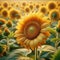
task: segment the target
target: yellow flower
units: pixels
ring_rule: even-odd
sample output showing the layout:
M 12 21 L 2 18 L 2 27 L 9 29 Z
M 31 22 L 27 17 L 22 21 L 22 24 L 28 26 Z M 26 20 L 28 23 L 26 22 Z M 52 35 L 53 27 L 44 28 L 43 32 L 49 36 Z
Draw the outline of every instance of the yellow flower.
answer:
M 27 3 L 24 1 L 23 3 L 22 1 L 22 6 L 26 6 Z
M 36 5 L 37 10 L 40 6 L 39 4 L 36 4 Z
M 54 9 L 58 6 L 57 5 L 56 1 L 49 1 L 47 4 L 47 8 L 50 10 Z
M 14 18 L 19 19 L 20 18 L 19 11 L 15 9 L 10 9 L 9 12 L 9 17 L 12 19 L 16 19 Z
M 0 25 L 2 25 L 6 23 L 6 20 L 2 18 L 0 18 Z
M 30 12 L 30 9 L 27 5 L 25 8 L 25 12 L 28 13 Z
M 29 7 L 31 10 L 34 8 L 33 4 L 30 4 Z
M 4 1 L 2 5 L 3 5 L 4 8 L 7 8 L 9 4 L 8 3 L 7 1 Z
M 44 32 L 44 28 L 46 28 L 50 23 L 50 21 L 48 20 L 43 20 L 43 19 L 39 13 L 39 12 L 35 13 L 31 13 L 26 16 L 19 21 L 16 27 L 17 31 L 16 29 L 15 35 L 18 45 L 19 43 L 22 47 L 23 46 L 29 49 L 31 48 L 33 50 L 39 46 L 40 46 L 46 42 L 47 37 L 51 36 L 50 35 L 50 34 L 46 29 Z M 46 27 L 46 25 L 47 25 L 47 26 Z
M 8 16 L 8 10 L 7 9 L 3 9 L 1 12 L 2 16 L 5 18 L 9 17 Z
M 51 10 L 49 14 L 50 19 L 54 21 L 60 20 L 59 19 L 60 17 L 59 10 L 55 9 L 53 10 Z
M 40 8 L 40 12 L 44 14 L 47 14 L 48 10 L 47 10 L 46 6 L 41 6 Z

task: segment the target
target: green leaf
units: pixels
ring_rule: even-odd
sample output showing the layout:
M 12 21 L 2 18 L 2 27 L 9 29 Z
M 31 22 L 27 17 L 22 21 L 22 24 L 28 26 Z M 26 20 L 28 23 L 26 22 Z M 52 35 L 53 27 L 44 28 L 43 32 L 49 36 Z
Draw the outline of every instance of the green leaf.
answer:
M 11 53 L 10 51 L 9 57 L 8 55 L 7 60 L 14 60 L 15 58 L 15 60 L 20 56 L 26 56 L 31 53 L 31 50 L 26 49 L 22 48 L 21 49 L 17 49 L 12 51 Z
M 44 51 L 49 52 L 47 51 L 51 52 L 55 52 L 57 50 L 52 46 L 48 45 L 44 45 L 41 47 L 42 51 Z
M 7 37 L 12 38 L 14 37 L 14 32 L 10 32 L 9 36 Z
M 53 42 L 60 41 L 60 38 L 54 38 L 50 40 Z

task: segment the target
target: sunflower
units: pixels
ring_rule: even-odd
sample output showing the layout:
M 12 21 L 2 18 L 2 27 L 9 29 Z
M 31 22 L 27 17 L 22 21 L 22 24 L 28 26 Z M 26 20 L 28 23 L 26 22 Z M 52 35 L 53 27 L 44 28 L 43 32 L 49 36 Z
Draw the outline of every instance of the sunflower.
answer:
M 27 3 L 24 1 L 23 3 L 22 1 L 22 6 L 26 6 Z
M 36 5 L 37 10 L 40 6 L 39 4 L 36 4 Z
M 49 1 L 47 4 L 47 8 L 50 10 L 54 9 L 58 6 L 57 5 L 56 1 Z
M 11 19 L 15 19 L 15 18 L 19 19 L 20 18 L 19 11 L 15 9 L 10 9 L 9 12 L 9 16 Z
M 4 30 L 3 34 L 4 36 L 8 36 L 10 34 L 10 30 L 6 27 Z
M 48 10 L 47 10 L 46 6 L 41 6 L 40 8 L 40 12 L 44 14 L 47 14 Z
M 12 3 L 11 6 L 14 6 L 14 3 Z
M 60 17 L 59 10 L 55 9 L 53 10 L 51 10 L 49 14 L 49 16 L 51 20 L 55 20 L 55 21 L 59 20 Z
M 30 12 L 30 9 L 27 5 L 25 8 L 25 12 L 28 13 Z
M 2 18 L 0 18 L 0 25 L 2 25 L 6 23 L 6 20 Z
M 2 5 L 4 8 L 7 8 L 8 6 L 9 5 L 7 1 L 4 1 Z
M 18 2 L 17 4 L 16 2 L 15 7 L 17 7 L 18 9 L 19 5 Z
M 1 15 L 5 18 L 9 17 L 8 16 L 8 10 L 7 9 L 3 9 L 1 12 Z
M 8 20 L 6 24 L 6 26 L 9 27 L 7 28 L 12 27 L 12 21 L 10 20 Z
M 29 7 L 31 10 L 35 7 L 34 6 L 33 4 L 30 4 Z
M 15 35 L 18 45 L 19 43 L 22 47 L 23 46 L 29 49 L 31 48 L 33 50 L 39 46 L 40 46 L 46 42 L 47 37 L 51 36 L 50 35 L 50 34 L 47 30 L 43 31 L 44 29 L 45 27 L 46 29 L 46 24 L 48 24 L 47 27 L 50 23 L 50 21 L 48 20 L 43 20 L 43 17 L 42 19 L 38 11 L 37 13 L 36 13 L 31 13 L 26 16 L 19 21 L 16 27 L 17 31 L 16 29 Z

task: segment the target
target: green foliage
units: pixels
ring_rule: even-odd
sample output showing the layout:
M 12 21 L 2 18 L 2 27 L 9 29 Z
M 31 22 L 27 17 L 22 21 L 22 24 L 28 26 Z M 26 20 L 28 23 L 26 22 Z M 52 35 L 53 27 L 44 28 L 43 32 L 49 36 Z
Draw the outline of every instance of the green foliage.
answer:
M 54 54 L 51 59 L 52 60 L 60 60 L 60 49 L 58 49 Z

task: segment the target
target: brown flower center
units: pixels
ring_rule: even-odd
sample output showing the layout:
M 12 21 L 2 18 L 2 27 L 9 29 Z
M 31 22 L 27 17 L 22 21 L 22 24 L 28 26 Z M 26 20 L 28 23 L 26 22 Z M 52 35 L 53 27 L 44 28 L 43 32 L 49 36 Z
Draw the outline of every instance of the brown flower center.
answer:
M 3 4 L 4 7 L 8 7 L 8 4 L 6 3 Z
M 24 33 L 27 38 L 32 40 L 33 39 L 37 37 L 39 35 L 40 31 L 40 24 L 36 22 L 32 21 L 33 22 L 28 22 L 28 25 L 27 23 L 24 29 Z
M 46 8 L 42 8 L 41 11 L 43 13 L 47 12 L 46 11 Z
M 5 18 L 8 14 L 7 11 L 3 11 L 2 13 L 4 17 L 5 15 Z
M 53 9 L 57 6 L 53 3 L 50 3 L 49 8 L 49 9 Z

